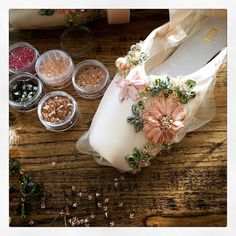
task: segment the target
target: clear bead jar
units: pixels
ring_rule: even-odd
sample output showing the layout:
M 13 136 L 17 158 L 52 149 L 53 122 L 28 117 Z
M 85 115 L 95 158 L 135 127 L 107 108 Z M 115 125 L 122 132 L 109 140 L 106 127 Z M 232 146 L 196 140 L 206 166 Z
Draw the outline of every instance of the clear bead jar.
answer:
M 77 121 L 79 117 L 79 111 L 78 106 L 74 98 L 70 95 L 62 91 L 54 91 L 47 94 L 43 97 L 39 103 L 38 108 L 38 115 L 39 119 L 44 126 L 50 131 L 59 132 L 67 130 L 73 126 L 74 126 Z
M 70 84 L 71 82 L 71 77 L 74 69 L 74 65 L 71 57 L 65 52 L 61 50 L 51 50 L 42 54 L 38 59 L 35 65 L 35 69 L 39 77 L 46 85 L 50 86 L 55 89 L 59 89 L 64 88 Z
M 72 83 L 79 96 L 88 99 L 94 99 L 102 96 L 104 93 L 109 84 L 110 80 L 109 74 L 107 69 L 106 68 L 102 63 L 97 60 L 85 60 L 80 63 L 76 66 L 72 76 Z
M 41 98 L 44 96 L 45 92 L 43 84 L 40 79 L 33 75 L 25 72 L 26 73 L 22 73 L 14 75 L 10 78 L 9 85 L 9 102 L 10 106 L 18 111 L 23 112 L 28 112 L 34 110 L 37 106 Z
M 84 25 L 78 25 L 67 28 L 62 34 L 60 40 L 61 48 L 67 52 L 73 57 L 71 58 L 80 58 L 88 55 L 88 54 L 94 50 L 95 46 L 94 38 L 93 34 L 89 28 Z
M 24 42 L 19 42 L 14 44 L 9 47 L 9 69 L 10 73 L 15 74 L 23 72 L 28 72 L 34 74 L 35 72 L 35 64 L 39 56 L 39 53 L 36 48 L 34 48 L 31 44 Z

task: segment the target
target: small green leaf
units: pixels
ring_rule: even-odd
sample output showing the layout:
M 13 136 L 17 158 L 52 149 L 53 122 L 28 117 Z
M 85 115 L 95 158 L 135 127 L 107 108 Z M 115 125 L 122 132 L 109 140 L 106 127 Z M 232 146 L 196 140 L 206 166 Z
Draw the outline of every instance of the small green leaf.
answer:
M 154 97 L 158 95 L 161 91 L 161 88 L 158 86 L 156 86 L 151 88 L 150 87 L 149 91 L 152 97 Z
M 128 117 L 127 120 L 128 123 L 134 124 L 135 122 L 135 117 Z
M 143 155 L 141 151 L 142 150 L 140 150 L 136 148 L 135 148 L 133 152 L 133 154 L 129 155 L 128 154 L 125 158 L 127 162 L 133 170 L 134 169 L 138 169 L 139 167 L 140 160 L 142 159 Z
M 189 100 L 187 96 L 186 95 L 182 95 L 181 97 L 181 101 L 183 104 L 187 104 L 188 100 Z
M 144 102 L 140 101 L 138 103 L 139 108 L 143 110 L 145 108 L 143 103 Z
M 190 93 L 190 98 L 195 98 L 196 96 L 196 92 L 192 91 Z
M 135 115 L 138 115 L 139 113 L 139 108 L 136 104 L 131 106 L 133 107 L 130 109 L 132 109 L 132 113 Z
M 139 132 L 143 127 L 143 120 L 142 116 L 140 112 L 140 106 L 142 106 L 141 103 L 140 104 L 136 104 L 132 105 L 132 110 L 133 116 L 129 116 L 127 119 L 127 122 L 135 126 L 134 127 L 134 128 L 136 132 Z
M 192 80 L 188 80 L 184 83 L 191 89 L 196 86 L 196 81 Z
M 130 166 L 131 168 L 136 169 L 138 168 L 139 162 L 139 158 L 138 160 L 135 156 L 131 155 L 128 155 L 126 158 L 126 160 Z

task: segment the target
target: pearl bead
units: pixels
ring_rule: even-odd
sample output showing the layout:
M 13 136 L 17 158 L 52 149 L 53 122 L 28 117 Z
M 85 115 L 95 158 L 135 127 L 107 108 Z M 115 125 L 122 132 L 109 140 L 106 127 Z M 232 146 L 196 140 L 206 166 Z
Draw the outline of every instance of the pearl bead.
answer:
M 126 59 L 123 57 L 121 57 L 117 59 L 115 63 L 115 64 L 118 69 L 121 65 L 125 65 L 126 63 Z

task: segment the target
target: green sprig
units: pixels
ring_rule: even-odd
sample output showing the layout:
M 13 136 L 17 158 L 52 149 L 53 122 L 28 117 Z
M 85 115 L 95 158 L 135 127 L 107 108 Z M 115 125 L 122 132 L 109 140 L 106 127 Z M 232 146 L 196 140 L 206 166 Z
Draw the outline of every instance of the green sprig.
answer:
M 21 194 L 25 197 L 30 197 L 39 195 L 41 191 L 41 188 L 39 184 L 33 180 L 32 179 L 29 175 L 22 172 L 21 171 L 19 178 L 20 190 Z
M 36 197 L 40 195 L 42 191 L 42 188 L 40 184 L 33 180 L 31 176 L 27 174 L 22 170 L 20 170 L 21 166 L 21 164 L 18 160 L 11 158 L 13 159 L 9 159 L 9 172 L 10 176 L 12 176 L 18 174 L 19 184 L 19 189 L 18 189 L 21 195 L 21 199 L 18 206 L 17 211 L 18 213 L 21 217 L 23 219 L 28 215 L 30 214 L 31 205 L 30 203 L 30 199 Z

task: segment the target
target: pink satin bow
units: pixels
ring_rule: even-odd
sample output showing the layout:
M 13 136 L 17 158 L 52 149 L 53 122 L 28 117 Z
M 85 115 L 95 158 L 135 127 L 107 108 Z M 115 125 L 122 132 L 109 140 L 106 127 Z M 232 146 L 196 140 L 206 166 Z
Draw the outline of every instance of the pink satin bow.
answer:
M 122 102 L 126 99 L 130 98 L 135 101 L 138 99 L 138 91 L 146 87 L 147 83 L 147 82 L 146 78 L 142 77 L 140 73 L 138 72 L 136 72 L 136 73 L 131 79 L 120 77 L 118 81 L 116 82 L 118 87 L 122 88 L 121 89 L 119 96 L 119 100 Z

